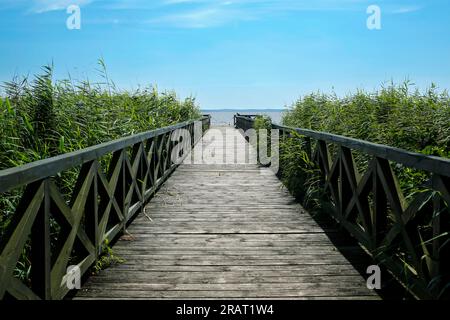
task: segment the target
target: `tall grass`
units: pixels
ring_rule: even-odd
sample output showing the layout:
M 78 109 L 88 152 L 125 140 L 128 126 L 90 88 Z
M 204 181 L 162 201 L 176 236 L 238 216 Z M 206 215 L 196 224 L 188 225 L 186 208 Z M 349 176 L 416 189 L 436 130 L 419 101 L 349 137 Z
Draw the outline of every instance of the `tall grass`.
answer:
M 397 85 L 392 83 L 373 93 L 369 93 L 361 90 L 352 95 L 340 98 L 334 94 L 314 93 L 306 96 L 295 102 L 283 116 L 282 121 L 284 125 L 322 131 L 395 147 L 424 154 L 450 158 L 450 97 L 447 91 L 441 91 L 434 85 L 424 92 L 419 91 L 410 81 Z M 394 168 L 406 197 L 413 195 L 428 177 L 426 173 L 399 165 Z M 354 151 L 355 160 L 360 171 L 364 171 L 367 166 L 368 156 Z
M 411 82 L 405 82 L 399 85 L 391 84 L 383 87 L 378 91 L 370 93 L 361 90 L 354 94 L 339 99 L 335 94 L 314 93 L 306 96 L 295 102 L 283 116 L 282 123 L 289 126 L 306 128 L 319 131 L 323 131 L 396 147 L 433 156 L 450 157 L 450 98 L 447 91 L 441 91 L 434 85 L 424 92 L 420 92 Z
M 378 91 L 371 93 L 359 91 L 352 95 L 340 98 L 333 94 L 313 93 L 298 100 L 284 113 L 282 121 L 284 125 L 322 131 L 396 147 L 424 154 L 450 158 L 450 98 L 447 91 L 441 91 L 434 85 L 424 92 L 417 90 L 409 81 L 399 85 L 391 84 L 383 87 Z M 306 152 L 305 141 L 300 135 L 293 134 L 293 136 L 282 140 L 280 147 L 280 175 L 285 185 L 308 210 L 314 214 L 326 215 L 332 210 L 328 193 L 324 189 L 319 169 Z M 421 205 L 430 207 L 432 198 L 435 193 L 425 182 L 431 177 L 427 172 L 408 168 L 400 164 L 392 164 L 392 168 L 396 175 L 406 203 L 410 203 L 410 199 L 419 192 L 431 192 L 429 198 Z M 435 217 L 430 214 L 423 214 L 417 218 L 421 223 L 417 230 L 410 230 L 410 236 L 415 237 L 417 232 L 419 236 L 418 244 L 423 247 L 433 240 L 432 227 Z M 447 271 L 441 270 L 445 277 L 439 275 L 429 281 L 428 288 L 433 295 L 440 298 L 450 296 Z M 359 173 L 365 172 L 370 157 L 360 152 L 352 151 Z M 441 256 L 445 255 L 448 249 L 448 233 L 443 231 L 438 237 L 442 237 Z M 385 248 L 385 252 L 404 258 L 404 252 L 394 246 L 390 248 Z M 424 261 L 430 261 L 434 258 L 427 251 L 420 259 Z M 395 221 L 388 206 L 389 226 Z M 337 149 L 329 144 L 330 153 L 336 155 Z M 409 268 L 409 261 L 404 259 L 404 268 Z M 443 209 L 441 213 L 448 214 L 448 209 Z M 404 279 L 407 284 L 409 279 Z
M 16 77 L 11 81 L 3 84 L 0 99 L 0 170 L 17 166 L 84 148 L 126 136 L 200 117 L 200 112 L 193 97 L 180 101 L 174 92 L 158 92 L 155 86 L 133 91 L 120 90 L 110 79 L 103 60 L 99 60 L 98 72 L 101 80 L 94 83 L 87 80 L 77 81 L 69 77 L 63 80 L 53 80 L 53 66 L 44 66 L 41 73 L 33 77 Z M 2 239 L 20 198 L 22 190 L 14 190 L 8 193 L 0 195 L 0 241 Z M 78 168 L 60 174 L 56 182 L 64 194 L 69 195 L 76 181 Z M 26 251 L 16 271 L 18 278 L 27 279 L 29 271 Z
M 137 90 L 132 92 L 120 90 L 109 80 L 104 63 L 100 60 L 101 72 L 104 82 L 94 83 L 69 79 L 58 81 L 52 80 L 53 66 L 45 66 L 40 74 L 31 79 L 27 77 L 14 79 L 4 84 L 4 96 L 0 98 L 0 169 L 9 168 L 60 154 L 77 150 L 111 140 L 187 120 L 201 116 L 193 98 L 188 98 L 183 101 L 178 100 L 174 92 L 159 93 L 155 87 Z

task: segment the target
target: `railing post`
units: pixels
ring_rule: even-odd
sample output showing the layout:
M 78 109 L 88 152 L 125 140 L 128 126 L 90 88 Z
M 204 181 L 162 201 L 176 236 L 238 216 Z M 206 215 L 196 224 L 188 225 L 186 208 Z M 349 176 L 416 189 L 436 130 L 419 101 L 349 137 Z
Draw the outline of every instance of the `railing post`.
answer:
M 85 223 L 86 233 L 90 240 L 94 246 L 95 250 L 95 259 L 97 259 L 100 253 L 101 246 L 100 242 L 101 236 L 99 235 L 99 231 L 98 224 L 99 226 L 98 213 L 98 209 L 99 205 L 98 200 L 98 162 L 97 160 L 92 163 L 93 170 L 95 173 L 89 193 L 86 201 L 85 216 Z
M 31 233 L 31 283 L 33 290 L 41 299 L 50 300 L 52 299 L 51 286 L 51 274 L 50 229 L 50 212 L 51 198 L 50 200 L 49 177 L 42 182 L 44 185 L 44 198 L 40 208 L 36 216 Z
M 304 138 L 305 142 L 305 147 L 307 154 L 310 160 L 311 158 L 312 160 L 313 155 L 312 150 L 311 139 L 310 137 L 306 137 Z
M 380 244 L 385 230 L 387 225 L 387 201 L 382 184 L 378 176 L 378 159 L 374 158 L 372 165 L 372 187 L 373 199 L 372 222 L 372 232 L 373 244 L 375 248 Z

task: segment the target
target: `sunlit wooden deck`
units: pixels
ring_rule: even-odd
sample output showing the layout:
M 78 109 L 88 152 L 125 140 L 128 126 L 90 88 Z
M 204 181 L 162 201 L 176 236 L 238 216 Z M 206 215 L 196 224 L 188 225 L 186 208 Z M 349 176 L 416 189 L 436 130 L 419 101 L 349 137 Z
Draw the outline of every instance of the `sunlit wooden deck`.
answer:
M 366 282 L 355 266 L 365 263 L 358 247 L 336 241 L 338 231 L 329 226 L 322 227 L 296 202 L 269 168 L 262 168 L 255 164 L 219 164 L 225 150 L 228 155 L 230 146 L 222 148 L 223 141 L 212 137 L 214 131 L 209 130 L 201 141 L 206 156 L 219 159 L 216 164 L 182 164 L 164 184 L 161 189 L 128 228 L 130 236 L 123 237 L 113 247 L 115 254 L 125 259 L 125 263 L 107 269 L 89 278 L 75 298 L 80 299 L 211 299 L 215 298 L 240 299 L 379 299 L 378 294 L 366 288 Z M 242 153 L 241 146 L 248 146 L 238 131 L 227 127 L 233 132 L 231 137 L 241 142 L 237 152 Z M 248 148 L 250 160 L 254 157 L 254 149 Z M 224 131 L 225 127 L 217 127 L 213 129 Z

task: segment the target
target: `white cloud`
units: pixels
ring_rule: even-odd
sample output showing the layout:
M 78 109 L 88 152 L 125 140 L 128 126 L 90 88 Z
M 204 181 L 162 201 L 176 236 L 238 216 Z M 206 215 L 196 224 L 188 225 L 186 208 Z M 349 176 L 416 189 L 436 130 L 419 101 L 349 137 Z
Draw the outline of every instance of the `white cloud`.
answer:
M 95 3 L 99 9 L 120 11 L 125 10 L 134 10 L 141 13 L 137 22 L 141 21 L 151 25 L 178 28 L 201 28 L 214 27 L 239 22 L 265 18 L 272 15 L 296 11 L 305 11 L 360 10 L 364 13 L 367 6 L 373 3 L 373 0 L 101 0 L 0 0 L 5 4 L 20 6 L 28 6 L 28 12 L 35 13 L 41 13 L 58 10 L 65 10 L 69 5 L 76 4 L 81 6 Z M 392 14 L 404 14 L 420 10 L 422 7 L 416 5 L 411 1 L 409 5 L 402 5 L 400 0 L 377 0 L 380 6 Z M 144 11 L 147 17 L 141 17 Z
M 93 1 L 91 0 L 32 0 L 33 3 L 30 9 L 31 12 L 36 13 L 42 13 L 52 11 L 60 10 L 64 10 L 71 5 L 78 5 L 80 6 L 88 4 Z
M 404 14 L 418 11 L 422 9 L 424 7 L 418 6 L 404 6 L 406 7 L 401 7 L 392 11 L 392 13 L 397 14 Z
M 162 0 L 162 5 L 172 9 L 178 8 L 180 11 L 165 13 L 155 18 L 149 19 L 147 23 L 168 27 L 183 28 L 203 28 L 219 26 L 230 23 L 254 20 L 263 18 L 270 15 L 292 11 L 342 10 L 354 9 L 359 5 L 370 2 L 370 0 L 317 0 L 313 1 L 299 0 L 238 0 L 234 1 L 230 0 Z
M 223 25 L 237 20 L 241 21 L 253 19 L 250 15 L 244 15 L 243 12 L 236 10 L 212 7 L 200 8 L 198 10 L 194 10 L 157 17 L 153 19 L 149 19 L 146 23 L 154 25 L 169 26 L 179 28 L 205 28 Z

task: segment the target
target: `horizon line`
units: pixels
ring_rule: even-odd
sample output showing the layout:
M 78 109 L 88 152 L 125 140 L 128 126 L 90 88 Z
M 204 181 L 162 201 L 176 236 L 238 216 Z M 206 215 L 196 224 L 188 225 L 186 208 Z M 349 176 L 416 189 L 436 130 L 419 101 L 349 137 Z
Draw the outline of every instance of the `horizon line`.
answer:
M 201 111 L 284 111 L 289 109 L 287 108 L 216 108 L 218 109 L 210 108 L 200 108 Z

